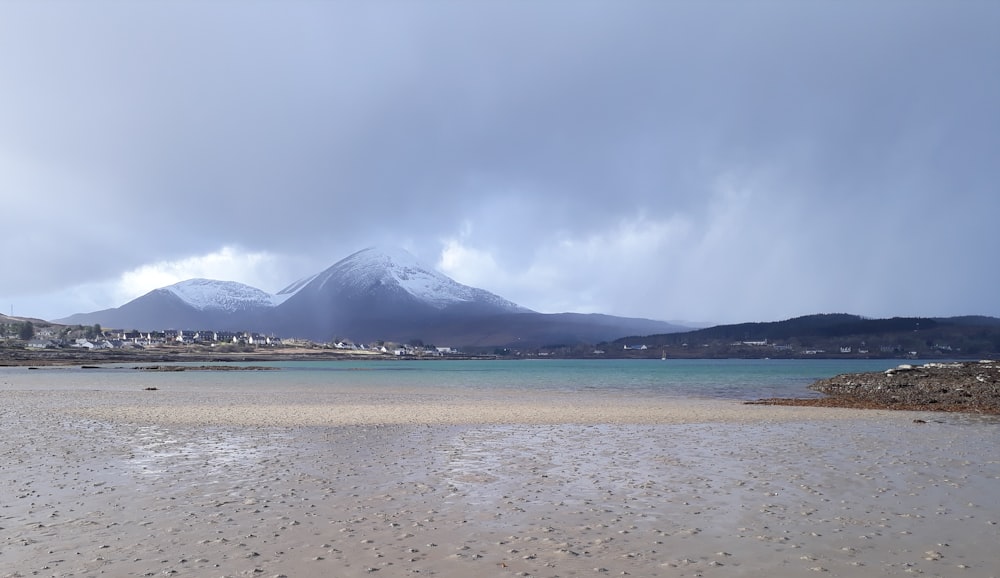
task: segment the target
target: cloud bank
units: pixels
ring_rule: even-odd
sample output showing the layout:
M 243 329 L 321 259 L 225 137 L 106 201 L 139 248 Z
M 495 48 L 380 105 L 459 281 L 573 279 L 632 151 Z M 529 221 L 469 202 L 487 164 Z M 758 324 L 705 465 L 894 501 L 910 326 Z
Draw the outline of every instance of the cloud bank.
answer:
M 20 314 L 51 318 L 120 304 L 156 287 L 192 276 L 236 280 L 273 292 L 370 244 L 400 245 L 461 282 L 485 288 L 532 309 L 725 322 L 776 319 L 817 312 L 844 311 L 874 316 L 998 314 L 995 220 L 1000 142 L 1000 77 L 994 71 L 1000 6 L 984 2 L 785 3 L 781 2 L 474 2 L 215 2 L 191 3 L 6 3 L 0 6 L 0 191 L 6 246 L 0 282 L 0 300 Z

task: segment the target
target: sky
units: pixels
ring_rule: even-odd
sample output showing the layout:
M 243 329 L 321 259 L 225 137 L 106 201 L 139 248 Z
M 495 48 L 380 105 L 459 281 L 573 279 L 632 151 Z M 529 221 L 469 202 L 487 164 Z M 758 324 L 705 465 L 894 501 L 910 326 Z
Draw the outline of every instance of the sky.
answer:
M 1000 314 L 1000 33 L 1000 3 L 991 1 L 542 1 L 88 1 L 6 0 L 0 6 L 0 313 L 51 319 L 117 306 L 156 288 L 194 277 L 239 281 L 273 293 L 370 245 L 402 247 L 442 273 L 540 312 L 587 312 L 708 323 L 780 320 L 806 314 L 844 312 L 876 317 Z

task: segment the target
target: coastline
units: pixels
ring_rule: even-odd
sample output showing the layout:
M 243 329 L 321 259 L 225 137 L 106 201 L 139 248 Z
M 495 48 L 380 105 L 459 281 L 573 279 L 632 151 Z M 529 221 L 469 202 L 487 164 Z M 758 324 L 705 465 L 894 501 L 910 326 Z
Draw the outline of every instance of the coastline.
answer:
M 642 355 L 611 355 L 607 353 L 599 355 L 535 355 L 513 356 L 484 353 L 452 353 L 399 356 L 372 351 L 300 346 L 264 347 L 239 351 L 215 350 L 209 347 L 161 346 L 143 349 L 117 350 L 55 349 L 0 348 L 0 367 L 35 366 L 40 367 L 91 364 L 160 363 L 225 363 L 279 361 L 302 361 L 421 360 L 425 361 L 448 360 L 565 360 L 569 359 L 608 360 L 662 360 L 655 350 L 642 351 Z M 895 360 L 899 357 L 846 356 L 842 355 L 775 356 L 762 354 L 754 355 L 720 356 L 700 356 L 696 355 L 670 356 L 667 360 L 807 360 L 828 361 Z M 923 358 L 927 362 L 935 359 L 952 360 L 951 356 Z
M 227 363 L 271 361 L 350 360 L 354 361 L 372 359 L 376 357 L 374 353 L 350 352 L 335 349 L 273 348 L 241 352 L 216 352 L 209 350 L 194 350 L 167 347 L 127 351 L 88 351 L 46 350 L 34 351 L 23 349 L 0 350 L 0 366 L 18 367 L 31 366 L 45 367 L 90 364 L 102 365 L 127 363 L 148 364 L 191 363 Z M 378 355 L 379 359 L 393 359 L 392 356 Z M 476 356 L 465 356 L 461 359 L 476 358 Z

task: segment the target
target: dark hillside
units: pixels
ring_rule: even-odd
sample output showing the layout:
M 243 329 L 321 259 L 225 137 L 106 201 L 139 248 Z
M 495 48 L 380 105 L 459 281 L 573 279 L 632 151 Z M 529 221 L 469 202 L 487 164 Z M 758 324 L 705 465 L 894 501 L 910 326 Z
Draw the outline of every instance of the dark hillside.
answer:
M 652 349 L 681 348 L 676 356 L 733 357 L 794 357 L 802 355 L 884 357 L 918 356 L 923 357 L 960 357 L 993 356 L 1000 354 L 1000 319 L 981 316 L 970 316 L 950 318 L 920 318 L 898 317 L 886 319 L 875 319 L 846 314 L 819 314 L 772 322 L 725 325 L 688 332 L 618 339 L 613 345 L 621 347 L 640 342 Z

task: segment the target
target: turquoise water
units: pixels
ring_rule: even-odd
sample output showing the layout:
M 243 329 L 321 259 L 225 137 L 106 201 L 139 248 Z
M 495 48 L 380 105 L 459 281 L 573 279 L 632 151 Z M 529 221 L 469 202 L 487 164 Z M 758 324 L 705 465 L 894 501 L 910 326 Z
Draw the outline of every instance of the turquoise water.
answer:
M 142 373 L 120 368 L 39 371 L 36 377 L 52 384 L 59 374 L 74 375 L 94 383 L 137 382 L 153 385 L 176 385 L 271 390 L 284 388 L 304 390 L 436 391 L 480 390 L 638 395 L 644 396 L 731 399 L 747 400 L 768 397 L 814 397 L 819 395 L 807 388 L 813 381 L 843 373 L 884 370 L 904 362 L 900 360 L 506 360 L 484 361 L 440 360 L 386 360 L 382 361 L 320 361 L 256 362 L 246 364 L 278 367 L 279 371 Z
M 815 380 L 843 373 L 865 371 L 881 371 L 899 364 L 898 360 L 637 360 L 519 360 L 515 361 L 409 361 L 365 362 L 354 364 L 324 363 L 293 365 L 277 364 L 294 371 L 315 372 L 324 379 L 337 380 L 348 379 L 357 384 L 369 384 L 373 386 L 402 385 L 466 388 L 502 388 L 559 392 L 592 391 L 653 394 L 675 397 L 700 397 L 734 399 L 754 399 L 762 397 L 812 396 L 819 395 L 807 389 Z M 349 373 L 350 377 L 330 374 Z

